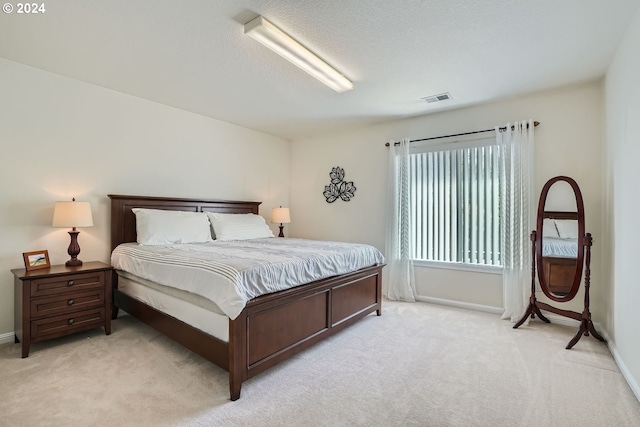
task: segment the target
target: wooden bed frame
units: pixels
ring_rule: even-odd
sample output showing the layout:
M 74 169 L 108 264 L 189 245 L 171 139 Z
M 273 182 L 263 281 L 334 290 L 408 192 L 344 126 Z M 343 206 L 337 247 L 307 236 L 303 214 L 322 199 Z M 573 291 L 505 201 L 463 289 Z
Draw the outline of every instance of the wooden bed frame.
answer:
M 321 280 L 250 300 L 237 318 L 229 321 L 229 343 L 225 342 L 155 309 L 117 290 L 118 276 L 114 273 L 113 319 L 115 319 L 119 308 L 161 332 L 187 348 L 228 371 L 231 400 L 237 400 L 240 396 L 242 382 L 285 360 L 375 311 L 380 317 L 382 297 L 381 292 L 382 270 L 384 264 L 369 267 L 350 273 Z M 123 243 L 136 241 L 135 216 L 131 209 L 136 207 L 153 209 L 234 213 L 258 213 L 259 202 L 225 201 L 194 199 L 117 195 L 109 195 L 111 202 L 111 250 Z

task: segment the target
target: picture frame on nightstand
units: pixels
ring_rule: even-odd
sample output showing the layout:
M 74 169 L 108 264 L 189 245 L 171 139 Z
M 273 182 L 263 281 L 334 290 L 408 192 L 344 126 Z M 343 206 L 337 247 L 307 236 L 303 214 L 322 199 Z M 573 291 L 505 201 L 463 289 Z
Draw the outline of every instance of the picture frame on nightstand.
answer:
M 47 250 L 39 250 L 37 251 L 27 252 L 23 253 L 23 257 L 26 271 L 29 271 L 41 269 L 50 268 L 50 262 L 48 252 Z

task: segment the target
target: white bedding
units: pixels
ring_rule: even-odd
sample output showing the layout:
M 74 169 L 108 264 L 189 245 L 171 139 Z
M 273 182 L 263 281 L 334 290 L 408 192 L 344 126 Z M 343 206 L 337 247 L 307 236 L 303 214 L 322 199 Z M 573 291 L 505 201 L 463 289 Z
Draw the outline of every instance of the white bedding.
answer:
M 213 301 L 230 319 L 235 319 L 252 298 L 325 278 L 350 272 L 369 266 L 384 263 L 384 257 L 373 245 L 288 238 L 265 238 L 238 241 L 215 241 L 208 243 L 180 244 L 157 246 L 145 246 L 134 243 L 121 244 L 112 252 L 111 263 L 115 269 L 125 271 L 147 280 L 193 293 Z
M 570 258 L 577 258 L 577 252 L 578 248 L 577 239 L 568 239 L 549 237 L 543 237 L 543 256 Z

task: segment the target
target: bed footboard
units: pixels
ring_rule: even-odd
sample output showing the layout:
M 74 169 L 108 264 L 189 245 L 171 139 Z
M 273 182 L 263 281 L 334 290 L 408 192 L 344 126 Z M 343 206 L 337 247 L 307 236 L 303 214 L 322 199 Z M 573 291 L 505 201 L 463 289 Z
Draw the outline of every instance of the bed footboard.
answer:
M 575 274 L 577 259 L 573 258 L 555 257 L 546 256 L 542 258 L 543 268 L 543 273 L 549 290 L 554 293 L 560 295 L 565 295 L 570 292 Z
M 381 273 L 383 264 L 366 268 L 346 275 L 338 276 L 310 284 L 257 298 L 249 302 L 239 317 L 230 322 L 229 368 L 230 400 L 238 400 L 242 382 L 285 360 L 375 311 L 377 315 L 381 315 Z

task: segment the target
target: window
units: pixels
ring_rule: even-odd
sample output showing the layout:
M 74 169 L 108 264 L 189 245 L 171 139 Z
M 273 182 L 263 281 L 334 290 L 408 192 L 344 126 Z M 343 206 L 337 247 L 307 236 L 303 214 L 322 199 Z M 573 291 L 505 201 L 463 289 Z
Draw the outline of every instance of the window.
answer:
M 500 239 L 500 191 L 502 175 L 502 148 L 496 144 L 495 138 L 467 142 L 460 142 L 412 149 L 410 160 L 411 215 L 413 231 L 412 247 L 413 259 L 419 260 L 471 264 L 476 265 L 501 266 Z

